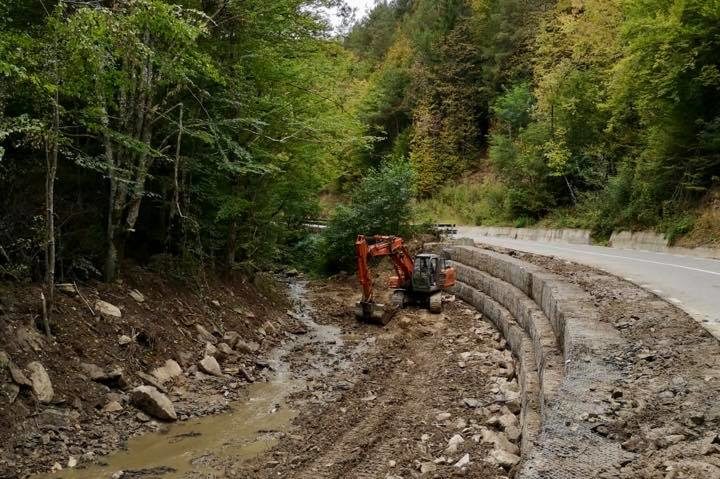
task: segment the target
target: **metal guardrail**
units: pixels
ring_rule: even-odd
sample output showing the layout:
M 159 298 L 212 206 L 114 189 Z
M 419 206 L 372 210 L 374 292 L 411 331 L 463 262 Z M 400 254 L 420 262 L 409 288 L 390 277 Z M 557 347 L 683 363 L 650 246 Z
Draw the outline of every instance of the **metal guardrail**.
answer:
M 457 235 L 458 231 L 456 224 L 436 224 L 432 226 L 437 235 L 444 236 L 452 236 Z
M 454 236 L 458 233 L 457 224 L 446 224 L 440 223 L 431 225 L 431 232 L 442 237 Z M 328 227 L 329 221 L 318 219 L 307 219 L 303 226 L 309 230 L 318 231 L 322 231 Z

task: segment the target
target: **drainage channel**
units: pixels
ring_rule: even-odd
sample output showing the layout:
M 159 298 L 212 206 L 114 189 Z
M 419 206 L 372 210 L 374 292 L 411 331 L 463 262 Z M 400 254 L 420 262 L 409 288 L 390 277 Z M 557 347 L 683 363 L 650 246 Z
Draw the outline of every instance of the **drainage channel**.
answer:
M 294 305 L 294 315 L 305 324 L 308 333 L 277 347 L 266 360 L 275 372 L 268 382 L 251 384 L 247 388 L 247 401 L 232 404 L 230 413 L 196 419 L 170 425 L 161 432 L 153 433 L 130 439 L 126 450 L 101 458 L 100 464 L 85 468 L 67 469 L 55 474 L 36 475 L 34 479 L 84 479 L 146 477 L 161 476 L 165 479 L 174 479 L 186 477 L 213 477 L 223 472 L 226 464 L 254 458 L 273 447 L 282 433 L 288 431 L 297 412 L 288 405 L 290 395 L 306 387 L 309 380 L 327 375 L 339 365 L 330 366 L 325 358 L 334 356 L 345 345 L 339 328 L 318 324 L 312 319 L 313 309 L 307 297 L 307 282 L 293 279 L 288 284 L 289 295 Z M 299 372 L 292 372 L 289 357 L 297 349 L 310 350 L 315 356 L 312 369 Z

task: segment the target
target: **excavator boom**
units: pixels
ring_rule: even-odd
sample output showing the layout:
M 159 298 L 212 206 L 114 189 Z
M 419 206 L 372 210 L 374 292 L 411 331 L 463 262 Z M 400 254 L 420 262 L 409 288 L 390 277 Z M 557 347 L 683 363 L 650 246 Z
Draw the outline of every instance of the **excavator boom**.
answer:
M 397 287 L 404 287 L 411 280 L 414 268 L 414 263 L 404 244 L 404 240 L 400 237 L 388 236 L 372 236 L 369 243 L 367 238 L 363 235 L 359 235 L 356 242 L 356 252 L 358 271 L 358 275 L 363 291 L 363 301 L 371 301 L 373 298 L 373 287 L 368 264 L 368 258 L 383 257 L 388 256 L 391 260 L 397 276 L 394 278 L 397 283 Z
M 374 301 L 374 292 L 368 264 L 370 258 L 389 256 L 391 260 L 397 276 L 393 280 L 395 287 L 406 287 L 411 281 L 414 268 L 414 263 L 405 246 L 402 238 L 390 236 L 371 236 L 370 241 L 363 235 L 359 235 L 356 241 L 356 252 L 358 271 L 358 277 L 362 287 L 363 294 L 362 299 L 356 306 L 358 316 L 368 321 L 387 324 L 395 312 L 395 308 L 388 308 L 383 304 Z

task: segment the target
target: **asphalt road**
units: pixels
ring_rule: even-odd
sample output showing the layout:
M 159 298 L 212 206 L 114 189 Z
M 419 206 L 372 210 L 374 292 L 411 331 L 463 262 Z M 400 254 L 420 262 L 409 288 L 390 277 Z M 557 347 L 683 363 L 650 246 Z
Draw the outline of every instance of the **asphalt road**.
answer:
M 552 256 L 595 267 L 635 283 L 653 292 L 681 308 L 702 324 L 712 334 L 720 340 L 720 261 L 665 253 L 621 249 L 597 246 L 539 242 L 490 237 L 474 233 L 472 228 L 461 228 L 458 237 L 470 237 L 477 242 L 548 256 Z

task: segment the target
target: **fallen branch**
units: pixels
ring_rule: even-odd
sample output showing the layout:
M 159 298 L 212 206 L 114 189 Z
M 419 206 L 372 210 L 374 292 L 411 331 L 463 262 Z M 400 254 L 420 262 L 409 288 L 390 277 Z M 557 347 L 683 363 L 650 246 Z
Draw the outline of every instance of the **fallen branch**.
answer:
M 95 312 L 88 302 L 83 296 L 80 291 L 76 283 L 77 282 L 73 282 L 73 287 L 74 285 L 75 290 L 79 296 L 83 301 L 91 313 L 93 317 L 96 315 Z

